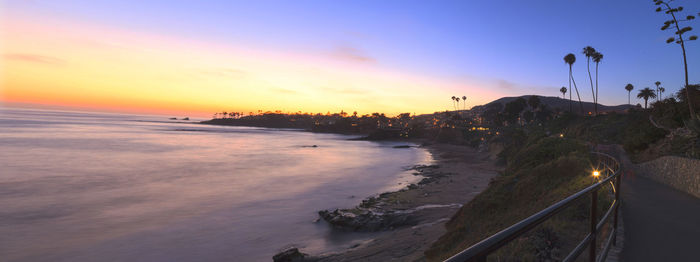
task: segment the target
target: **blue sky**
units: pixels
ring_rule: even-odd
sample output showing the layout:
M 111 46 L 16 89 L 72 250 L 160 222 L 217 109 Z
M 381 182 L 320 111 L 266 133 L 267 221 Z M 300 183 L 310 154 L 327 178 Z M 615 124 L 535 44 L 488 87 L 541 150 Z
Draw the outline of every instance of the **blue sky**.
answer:
M 576 54 L 575 77 L 584 100 L 590 101 L 591 96 L 582 48 L 589 44 L 604 54 L 600 69 L 601 102 L 605 104 L 621 104 L 627 101 L 624 85 L 631 82 L 638 90 L 660 80 L 669 92 L 678 90 L 684 80 L 680 46 L 664 42 L 672 34 L 658 30 L 667 16 L 656 12 L 652 1 L 495 1 L 8 1 L 3 11 L 26 16 L 44 17 L 106 25 L 132 31 L 159 34 L 266 50 L 309 53 L 335 52 L 372 62 L 383 68 L 457 81 L 463 80 L 482 84 L 483 88 L 496 89 L 511 95 L 532 94 L 557 96 L 559 87 L 567 85 L 568 69 L 561 58 L 569 52 Z M 700 42 L 691 42 L 687 46 L 691 83 L 700 83 Z M 674 1 L 697 15 L 700 10 L 700 1 Z M 698 26 L 697 20 L 687 24 Z

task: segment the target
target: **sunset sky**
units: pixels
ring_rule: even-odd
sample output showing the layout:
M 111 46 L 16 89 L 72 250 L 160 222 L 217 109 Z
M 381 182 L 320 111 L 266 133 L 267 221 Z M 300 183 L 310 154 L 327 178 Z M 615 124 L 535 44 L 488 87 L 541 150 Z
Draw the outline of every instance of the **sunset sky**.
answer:
M 559 87 L 567 85 L 568 69 L 561 57 L 570 52 L 576 54 L 575 75 L 583 100 L 592 101 L 582 48 L 589 44 L 605 54 L 600 67 L 600 102 L 604 104 L 623 104 L 628 100 L 624 85 L 631 82 L 638 90 L 660 80 L 669 95 L 681 87 L 683 75 L 680 47 L 664 43 L 671 33 L 658 30 L 667 17 L 656 12 L 652 1 L 295 1 L 16 1 L 0 2 L 0 101 L 7 105 L 47 105 L 110 111 L 208 116 L 217 111 L 253 112 L 272 110 L 314 112 L 357 111 L 361 113 L 384 112 L 392 115 L 403 112 L 428 113 L 452 108 L 451 95 L 468 96 L 467 107 L 485 103 L 503 96 L 531 94 L 560 97 Z M 700 41 L 688 44 L 690 82 L 700 83 Z M 695 14 L 700 11 L 700 1 L 676 1 Z

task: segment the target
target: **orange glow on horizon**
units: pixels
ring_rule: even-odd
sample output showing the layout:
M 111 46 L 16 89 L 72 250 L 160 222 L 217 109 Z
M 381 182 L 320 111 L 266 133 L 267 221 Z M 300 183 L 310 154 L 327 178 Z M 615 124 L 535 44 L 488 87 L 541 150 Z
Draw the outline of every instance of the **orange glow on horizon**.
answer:
M 392 115 L 405 112 L 428 113 L 449 109 L 452 105 L 449 97 L 453 94 L 467 94 L 470 107 L 500 96 L 500 94 L 475 88 L 476 84 L 423 77 L 388 70 L 377 64 L 338 59 L 322 54 L 305 54 L 282 52 L 265 52 L 238 47 L 105 28 L 60 22 L 38 22 L 10 16 L 2 18 L 1 31 L 3 40 L 0 79 L 0 101 L 14 103 L 30 103 L 134 112 L 203 116 L 222 111 L 252 112 L 280 110 L 284 112 L 352 112 L 357 110 L 359 114 L 382 112 Z

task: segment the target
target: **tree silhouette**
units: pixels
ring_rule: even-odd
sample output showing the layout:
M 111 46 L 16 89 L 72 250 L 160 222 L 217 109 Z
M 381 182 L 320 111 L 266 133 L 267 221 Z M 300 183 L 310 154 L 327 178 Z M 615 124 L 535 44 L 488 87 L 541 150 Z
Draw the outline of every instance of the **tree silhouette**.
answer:
M 462 98 L 464 105 L 463 109 L 467 110 L 466 109 L 466 101 L 467 97 L 465 96 L 462 97 Z
M 527 110 L 522 114 L 525 121 L 525 123 L 530 123 L 534 118 L 534 113 L 531 111 Z
M 656 92 L 659 97 L 660 96 L 660 92 L 659 90 L 661 83 L 660 81 L 656 81 L 655 83 L 656 87 Z M 658 96 L 657 98 L 658 101 Z
M 576 85 L 572 72 L 572 67 L 576 60 L 575 54 L 569 53 L 564 58 L 565 63 L 569 65 L 569 78 L 570 82 L 569 89 L 571 86 L 571 82 L 573 82 L 575 90 L 576 91 L 580 106 L 580 112 L 583 113 L 583 108 L 579 92 Z M 571 110 L 571 91 L 570 93 L 570 112 Z
M 538 108 L 541 103 L 540 98 L 539 100 L 538 96 L 533 95 L 528 98 L 528 104 L 532 109 L 533 111 Z
M 508 121 L 511 122 L 516 121 L 520 113 L 524 110 L 527 105 L 527 101 L 521 97 L 517 99 L 505 104 L 504 112 Z
M 603 58 L 603 54 L 599 52 L 596 51 L 592 56 L 593 61 L 596 63 L 595 76 L 595 91 L 594 106 L 596 115 L 598 113 L 597 108 L 599 95 L 598 82 L 598 70 L 599 64 Z
M 527 101 L 529 106 L 532 108 L 532 111 L 527 111 L 531 113 L 536 117 L 537 113 L 536 112 L 537 108 L 540 106 L 541 102 L 538 96 L 534 95 L 532 96 L 530 96 Z M 530 122 L 530 120 L 527 120 L 527 122 Z
M 658 99 L 663 100 L 662 98 L 662 94 L 665 92 L 665 88 L 663 87 L 659 87 L 659 96 L 660 98 Z
M 451 97 L 451 98 L 453 101 L 453 106 L 455 109 L 456 111 L 455 100 L 456 102 L 456 97 L 454 96 Z
M 587 46 L 583 48 L 583 52 L 582 53 L 586 56 L 587 60 L 587 67 L 589 78 L 592 94 L 593 102 L 595 105 L 596 101 L 595 94 L 592 77 L 590 69 L 590 63 L 591 57 L 597 52 L 594 48 L 590 46 Z
M 565 87 L 561 87 L 559 91 L 563 94 L 563 98 L 566 99 L 566 96 L 565 95 L 567 91 L 567 88 Z
M 460 100 L 460 98 L 458 97 L 454 98 L 456 99 L 457 105 L 458 107 Z M 458 110 L 458 108 L 455 109 Z
M 629 91 L 628 92 L 628 104 L 631 105 L 630 100 L 630 96 L 631 92 L 634 88 L 635 87 L 631 84 L 629 83 L 625 86 L 625 90 Z
M 654 90 L 653 90 L 648 87 L 645 88 L 641 90 L 640 90 L 637 96 L 637 98 L 641 98 L 645 100 L 645 109 L 647 109 L 647 103 L 649 98 L 656 98 L 656 94 Z
M 689 86 L 688 75 L 687 60 L 685 46 L 685 42 L 682 35 L 692 30 L 692 27 L 688 26 L 681 28 L 679 22 L 689 21 L 695 19 L 695 16 L 691 15 L 686 16 L 686 19 L 677 20 L 676 13 L 682 11 L 684 7 L 680 6 L 673 8 L 669 4 L 672 0 L 665 1 L 661 0 L 654 0 L 655 5 L 662 5 L 665 7 L 658 7 L 655 12 L 659 12 L 663 11 L 671 16 L 673 20 L 667 20 L 661 28 L 662 32 L 674 26 L 676 31 L 674 33 L 678 37 L 671 37 L 666 40 L 666 43 L 674 43 L 680 44 L 682 50 L 685 75 L 685 86 Z M 695 119 L 695 114 L 692 101 L 688 99 L 688 103 L 691 119 Z M 698 40 L 696 35 L 693 35 L 688 38 L 688 41 Z M 691 98 L 690 88 L 686 88 L 686 95 Z

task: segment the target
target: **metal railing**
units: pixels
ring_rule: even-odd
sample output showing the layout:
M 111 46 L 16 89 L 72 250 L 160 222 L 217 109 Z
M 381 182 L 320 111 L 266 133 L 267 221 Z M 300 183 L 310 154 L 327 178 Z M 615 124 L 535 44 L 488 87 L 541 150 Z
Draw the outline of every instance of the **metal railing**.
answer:
M 619 211 L 621 175 L 619 162 L 613 156 L 598 152 L 591 152 L 598 160 L 598 166 L 595 170 L 599 172 L 600 181 L 572 195 L 517 223 L 491 236 L 447 259 L 448 262 L 467 261 L 485 262 L 488 255 L 540 224 L 581 198 L 587 195 L 591 195 L 590 222 L 589 234 L 561 261 L 574 261 L 588 246 L 589 252 L 589 261 L 604 261 L 611 245 L 616 245 L 617 230 Z M 598 219 L 597 208 L 597 193 L 599 189 L 609 183 L 613 186 L 614 199 L 610 207 L 599 221 Z M 596 257 L 596 240 L 601 229 L 605 224 L 613 213 L 613 227 L 600 255 Z

